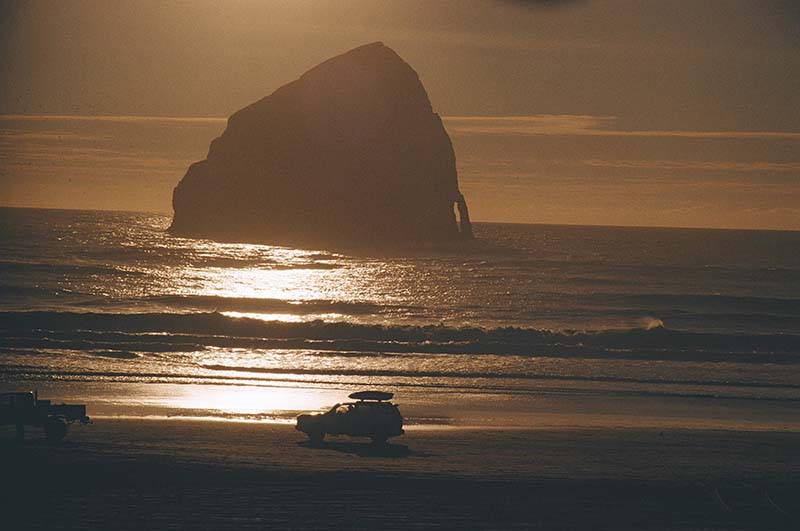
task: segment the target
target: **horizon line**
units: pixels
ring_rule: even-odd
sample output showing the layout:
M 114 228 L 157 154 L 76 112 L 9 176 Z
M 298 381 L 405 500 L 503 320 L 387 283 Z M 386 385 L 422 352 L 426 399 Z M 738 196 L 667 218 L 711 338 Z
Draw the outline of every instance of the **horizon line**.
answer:
M 588 227 L 611 228 L 636 228 L 659 229 L 690 230 L 744 231 L 767 232 L 781 232 L 800 233 L 800 229 L 778 228 L 728 227 L 698 226 L 642 225 L 624 225 L 597 223 L 596 224 L 531 222 L 524 222 L 489 220 L 473 220 L 473 223 L 484 224 L 527 225 L 565 227 Z M 95 208 L 44 207 L 0 204 L 0 209 L 69 211 L 78 212 L 105 212 L 139 214 L 172 216 L 172 212 L 164 211 L 126 210 Z

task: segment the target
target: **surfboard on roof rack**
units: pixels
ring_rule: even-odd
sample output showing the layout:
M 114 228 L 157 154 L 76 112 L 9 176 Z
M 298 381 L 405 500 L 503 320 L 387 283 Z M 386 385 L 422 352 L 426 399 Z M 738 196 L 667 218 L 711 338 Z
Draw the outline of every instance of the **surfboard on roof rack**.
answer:
M 371 400 L 380 401 L 389 400 L 393 398 L 393 393 L 389 392 L 373 391 L 359 391 L 361 392 L 356 392 L 349 395 L 349 398 L 356 400 Z

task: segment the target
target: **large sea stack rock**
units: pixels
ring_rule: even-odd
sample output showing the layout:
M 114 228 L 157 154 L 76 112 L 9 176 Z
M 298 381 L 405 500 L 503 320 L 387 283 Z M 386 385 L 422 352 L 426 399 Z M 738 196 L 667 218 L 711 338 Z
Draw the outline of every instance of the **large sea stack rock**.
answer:
M 228 240 L 285 243 L 334 243 L 436 241 L 472 237 L 466 204 L 459 190 L 452 144 L 415 71 L 389 48 L 378 42 L 355 49 L 322 63 L 268 96 L 231 115 L 224 133 L 212 142 L 206 159 L 191 165 L 173 193 L 174 217 L 170 231 L 177 234 Z M 457 225 L 454 204 L 458 207 L 461 229 Z

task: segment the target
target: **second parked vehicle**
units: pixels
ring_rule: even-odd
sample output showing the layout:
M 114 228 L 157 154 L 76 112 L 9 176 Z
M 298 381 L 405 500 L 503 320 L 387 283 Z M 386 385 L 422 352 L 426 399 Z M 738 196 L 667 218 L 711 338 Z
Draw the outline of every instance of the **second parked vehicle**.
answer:
M 43 427 L 46 435 L 49 440 L 57 441 L 63 439 L 70 424 L 77 421 L 85 424 L 91 421 L 86 415 L 86 406 L 82 404 L 54 404 L 49 400 L 40 400 L 37 392 L 0 393 L 0 425 L 15 425 L 17 430 L 17 437 L 23 440 L 25 432 L 25 426 Z

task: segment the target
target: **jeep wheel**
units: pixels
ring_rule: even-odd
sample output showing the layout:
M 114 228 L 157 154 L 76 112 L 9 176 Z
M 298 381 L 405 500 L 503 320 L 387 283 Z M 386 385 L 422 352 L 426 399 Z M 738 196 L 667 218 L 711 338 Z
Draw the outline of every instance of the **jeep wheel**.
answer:
M 324 432 L 311 431 L 307 433 L 309 439 L 311 443 L 318 444 L 322 442 L 325 436 L 325 432 Z
M 384 435 L 375 435 L 371 437 L 372 443 L 376 445 L 381 445 L 386 444 L 387 440 L 388 440 L 388 436 Z
M 48 440 L 53 441 L 59 441 L 63 439 L 67 431 L 67 424 L 65 420 L 59 417 L 50 417 L 46 420 L 45 427 L 45 433 Z

